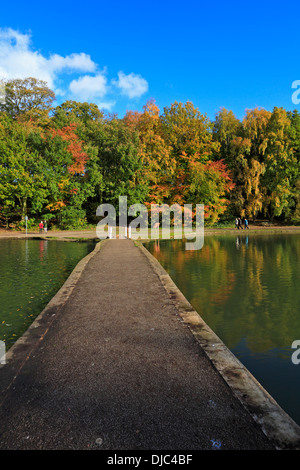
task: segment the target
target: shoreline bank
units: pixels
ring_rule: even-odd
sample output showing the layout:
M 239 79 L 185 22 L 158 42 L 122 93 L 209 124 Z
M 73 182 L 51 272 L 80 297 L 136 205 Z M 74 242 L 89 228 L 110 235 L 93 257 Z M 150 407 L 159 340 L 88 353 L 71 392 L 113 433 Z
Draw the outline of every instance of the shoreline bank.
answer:
M 54 239 L 75 240 L 93 240 L 100 241 L 95 230 L 84 230 L 48 231 L 47 233 L 31 232 L 26 233 L 22 231 L 0 230 L 0 240 L 3 238 L 28 239 L 42 239 L 49 240 Z M 224 235 L 228 234 L 232 235 L 234 234 L 238 235 L 263 234 L 284 233 L 288 234 L 292 233 L 296 234 L 300 234 L 300 226 L 270 226 L 266 227 L 262 226 L 252 226 L 250 225 L 248 230 L 242 229 L 239 230 L 233 227 L 216 228 L 208 227 L 204 228 L 204 236 L 215 235 Z M 147 239 L 143 239 L 140 241 L 151 241 L 150 237 Z M 171 234 L 171 240 L 173 238 Z

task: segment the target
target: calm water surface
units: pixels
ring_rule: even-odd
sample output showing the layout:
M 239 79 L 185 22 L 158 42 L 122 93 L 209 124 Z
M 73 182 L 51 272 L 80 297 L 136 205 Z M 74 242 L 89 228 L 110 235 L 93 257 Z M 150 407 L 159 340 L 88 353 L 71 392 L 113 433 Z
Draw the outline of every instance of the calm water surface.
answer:
M 0 340 L 4 342 L 7 351 L 14 343 L 27 329 L 35 318 L 43 309 L 63 284 L 78 262 L 94 248 L 94 242 L 67 242 L 51 240 L 19 240 L 1 239 L 0 244 Z
M 300 340 L 300 234 L 275 235 L 252 234 L 250 233 L 239 236 L 205 236 L 203 249 L 196 251 L 186 251 L 184 241 L 178 240 L 151 242 L 145 245 L 169 273 L 173 280 L 205 321 L 292 418 L 300 425 L 300 365 L 294 365 L 291 359 L 294 349 L 290 348 L 294 340 Z

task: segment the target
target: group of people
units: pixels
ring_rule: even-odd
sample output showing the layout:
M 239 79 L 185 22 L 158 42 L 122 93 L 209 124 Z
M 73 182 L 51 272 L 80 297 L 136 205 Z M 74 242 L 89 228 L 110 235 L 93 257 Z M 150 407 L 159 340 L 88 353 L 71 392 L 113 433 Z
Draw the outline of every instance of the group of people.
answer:
M 44 232 L 42 231 L 47 232 L 47 221 L 41 221 L 39 224 L 39 232 L 41 233 Z
M 243 222 L 241 218 L 242 217 L 237 217 L 235 221 L 235 227 L 238 229 L 248 229 L 248 222 L 247 218 L 244 218 Z

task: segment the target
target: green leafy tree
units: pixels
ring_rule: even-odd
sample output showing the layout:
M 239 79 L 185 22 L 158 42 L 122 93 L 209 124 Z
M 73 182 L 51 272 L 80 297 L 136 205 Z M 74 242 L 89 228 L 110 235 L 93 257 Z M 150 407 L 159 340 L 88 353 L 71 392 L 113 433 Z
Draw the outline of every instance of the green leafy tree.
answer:
M 138 176 L 142 167 L 142 163 L 139 154 L 139 142 L 137 134 L 133 135 L 122 120 L 117 119 L 113 119 L 106 122 L 101 137 L 98 142 L 98 160 L 103 182 L 102 186 L 99 193 L 99 203 L 108 202 L 117 205 L 119 196 L 126 195 L 128 198 L 128 203 L 131 204 L 144 201 L 147 194 L 147 189 L 139 180 Z
M 22 123 L 15 121 L 4 115 L 0 120 L 0 203 L 7 213 L 8 208 L 12 208 L 21 221 L 23 221 L 29 206 L 31 213 L 38 213 L 42 208 L 46 200 L 47 191 L 43 173 L 44 169 L 44 163 L 37 151 L 31 144 L 31 136 L 36 130 L 27 123 Z
M 51 109 L 56 94 L 48 87 L 46 82 L 32 77 L 24 79 L 18 79 L 2 81 L 2 85 L 4 85 L 5 93 L 5 97 L 3 104 L 0 103 L 0 111 L 4 111 L 9 115 L 14 118 L 22 116 L 29 118 L 45 119 L 48 115 Z
M 260 179 L 265 170 L 265 167 L 261 157 L 255 153 L 252 147 L 252 139 L 258 137 L 254 131 L 252 135 L 252 127 L 256 130 L 255 122 L 255 117 L 260 118 L 260 113 L 256 110 L 252 112 L 248 111 L 243 122 L 237 119 L 233 113 L 223 108 L 217 113 L 213 128 L 213 133 L 214 137 L 220 144 L 220 153 L 224 161 L 227 165 L 235 185 L 229 195 L 230 205 L 230 213 L 232 217 L 240 216 L 255 217 L 263 207 L 263 196 L 261 192 Z M 252 122 L 252 126 L 249 124 L 248 120 Z
M 271 220 L 282 215 L 289 219 L 293 204 L 293 190 L 299 174 L 299 166 L 297 163 L 297 158 L 294 153 L 291 141 L 289 135 L 290 121 L 284 109 L 275 107 L 271 115 L 267 128 L 267 134 L 268 142 L 265 154 L 265 164 L 266 170 L 261 180 L 264 194 L 264 211 Z

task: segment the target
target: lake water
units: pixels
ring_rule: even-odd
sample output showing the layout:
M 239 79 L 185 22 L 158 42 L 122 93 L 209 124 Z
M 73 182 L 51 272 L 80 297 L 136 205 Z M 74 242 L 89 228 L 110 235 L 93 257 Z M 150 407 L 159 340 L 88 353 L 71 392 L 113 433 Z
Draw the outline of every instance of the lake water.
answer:
M 26 330 L 64 283 L 78 262 L 91 251 L 95 246 L 93 242 L 67 242 L 51 240 L 31 240 L 1 239 L 0 244 L 0 340 L 5 342 L 6 352 Z
M 203 319 L 293 419 L 300 425 L 300 365 L 292 363 L 292 354 L 297 351 L 291 347 L 294 340 L 300 340 L 300 234 L 276 235 L 253 234 L 249 231 L 238 236 L 229 235 L 223 236 L 206 236 L 202 250 L 194 251 L 186 251 L 184 241 L 180 240 L 162 240 L 145 244 L 146 248 L 157 258 L 183 293 Z

